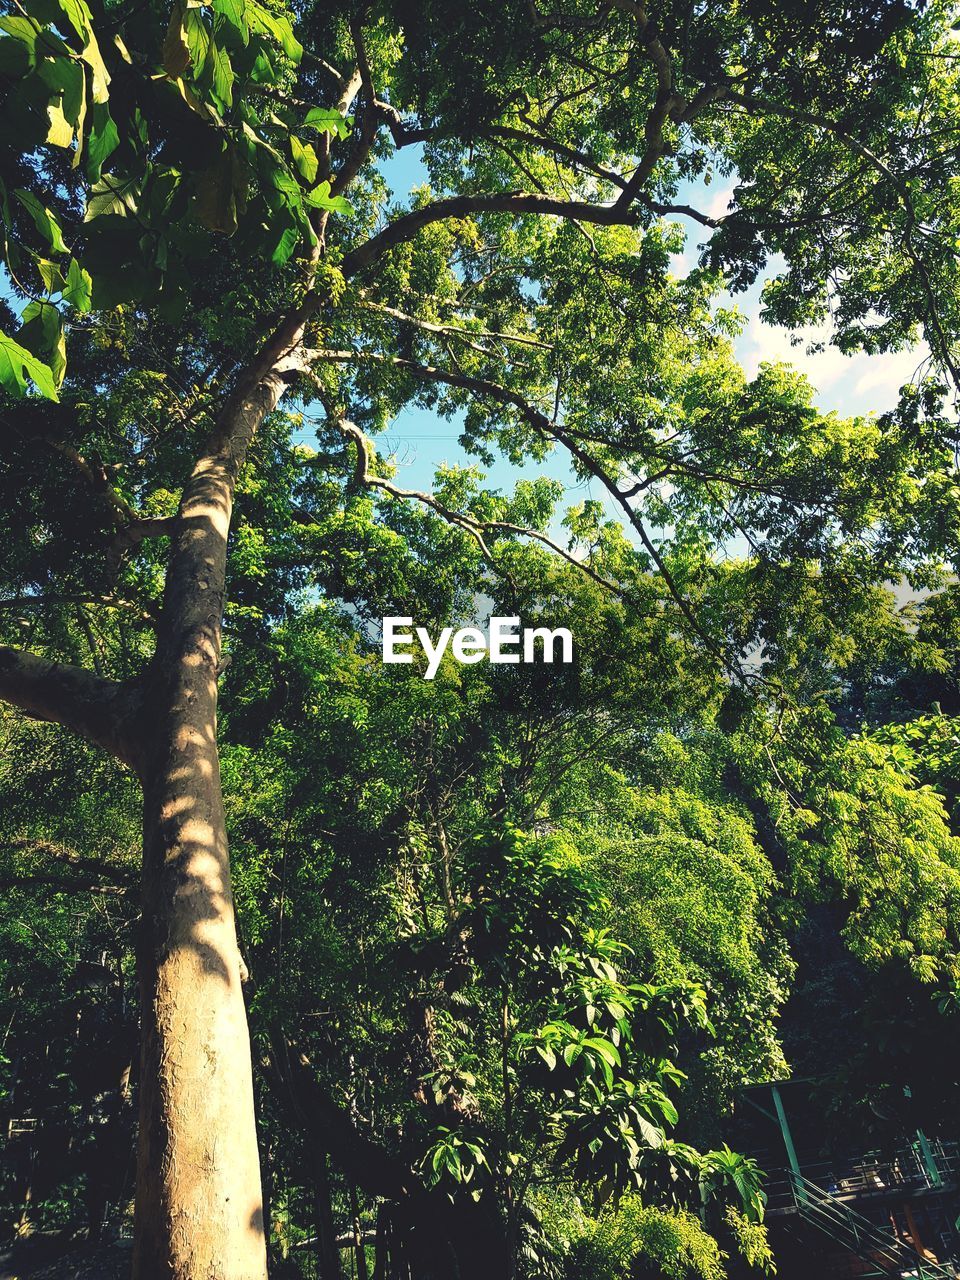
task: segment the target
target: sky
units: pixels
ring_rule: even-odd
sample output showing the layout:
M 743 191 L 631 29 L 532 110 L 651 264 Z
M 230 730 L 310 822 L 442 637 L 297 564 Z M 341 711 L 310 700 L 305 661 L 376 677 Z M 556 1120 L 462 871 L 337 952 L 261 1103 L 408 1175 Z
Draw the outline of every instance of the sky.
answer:
M 829 343 L 829 324 L 795 333 L 767 324 L 760 318 L 762 279 L 752 289 L 730 300 L 744 315 L 744 330 L 735 343 L 736 355 L 748 376 L 754 376 L 763 362 L 785 361 L 805 373 L 816 390 L 816 402 L 823 411 L 834 411 L 843 416 L 885 412 L 895 406 L 901 385 L 912 380 L 926 353 L 921 349 L 876 356 L 861 354 L 847 356 L 829 345 L 817 352 L 807 352 L 812 343 Z M 399 470 L 395 482 L 407 488 L 428 489 L 439 464 L 477 465 L 477 460 L 466 453 L 457 442 L 460 428 L 456 419 L 446 420 L 426 410 L 407 408 L 375 440 L 379 452 L 392 457 Z M 562 480 L 569 487 L 568 506 L 588 496 L 613 505 L 596 481 L 579 482 L 559 452 L 542 464 L 530 464 L 520 468 L 502 460 L 484 471 L 491 485 L 508 492 L 518 478 L 547 474 Z M 397 200 L 428 179 L 417 147 L 396 154 L 382 166 L 384 175 Z M 725 213 L 733 191 L 732 181 L 706 186 L 690 184 L 678 196 L 678 202 L 688 203 L 713 217 Z M 686 250 L 674 260 L 677 274 L 682 276 L 695 262 L 703 228 L 681 218 L 688 233 Z

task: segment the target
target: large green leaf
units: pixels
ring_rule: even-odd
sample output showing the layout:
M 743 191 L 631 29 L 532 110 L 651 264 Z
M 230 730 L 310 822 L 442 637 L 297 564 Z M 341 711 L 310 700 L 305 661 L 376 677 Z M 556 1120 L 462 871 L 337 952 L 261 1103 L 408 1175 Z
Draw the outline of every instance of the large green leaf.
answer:
M 64 253 L 68 252 L 58 221 L 33 192 L 17 188 L 14 194 L 30 215 L 37 229 L 50 246 L 52 253 Z
M 302 143 L 295 135 L 290 134 L 290 145 L 294 164 L 306 183 L 311 184 L 316 181 L 319 163 L 317 155 L 312 145 Z
M 136 213 L 140 192 L 139 185 L 133 180 L 113 174 L 102 178 L 92 187 L 84 217 L 86 223 L 102 215 L 109 214 L 125 217 Z
M 261 33 L 270 37 L 280 45 L 286 55 L 295 63 L 299 63 L 303 53 L 303 47 L 294 35 L 291 21 L 286 17 L 272 13 L 262 5 L 251 0 L 247 10 L 250 29 Z
M 29 378 L 44 397 L 56 401 L 58 398 L 54 375 L 51 369 L 18 343 L 0 332 L 0 384 L 9 392 L 16 396 L 25 394 Z
M 62 291 L 64 298 L 80 312 L 90 311 L 92 299 L 92 281 L 88 272 L 80 266 L 76 259 L 71 258 L 68 269 L 65 284 Z
M 353 212 L 352 205 L 342 196 L 330 196 L 331 185 L 329 181 L 325 180 L 311 191 L 304 195 L 303 199 L 306 204 L 343 215 L 349 215 Z
M 312 127 L 322 132 L 334 134 L 341 139 L 345 138 L 350 132 L 349 122 L 337 109 L 329 108 L 313 107 L 307 113 L 303 122 L 304 126 Z
M 66 367 L 65 335 L 61 316 L 57 307 L 49 301 L 35 300 L 29 303 L 22 316 L 23 325 L 17 336 L 34 354 L 44 359 L 49 366 L 55 386 L 59 387 L 62 383 Z
M 91 114 L 91 126 L 87 141 L 87 156 L 86 167 L 87 177 L 95 184 L 101 177 L 103 165 L 119 144 L 119 134 L 106 103 L 98 103 L 93 106 Z
M 82 150 L 84 121 L 86 114 L 86 78 L 82 63 L 66 58 L 43 59 L 37 72 L 53 93 L 48 106 L 50 125 L 46 141 L 61 148 L 69 148 L 77 138 L 78 144 L 74 159 L 74 165 L 78 164 Z

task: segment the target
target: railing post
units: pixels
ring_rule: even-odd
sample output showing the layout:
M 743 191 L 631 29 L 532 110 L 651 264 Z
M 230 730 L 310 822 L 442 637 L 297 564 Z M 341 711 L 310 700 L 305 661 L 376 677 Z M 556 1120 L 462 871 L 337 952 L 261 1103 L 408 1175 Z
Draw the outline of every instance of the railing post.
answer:
M 937 1188 L 942 1187 L 942 1178 L 929 1141 L 924 1132 L 918 1128 L 917 1137 L 925 1170 L 931 1186 Z
M 794 1191 L 795 1202 L 800 1201 L 806 1202 L 807 1197 L 800 1168 L 778 1085 L 772 1082 L 770 1086 L 772 1098 L 781 1130 L 791 1176 L 790 1180 Z

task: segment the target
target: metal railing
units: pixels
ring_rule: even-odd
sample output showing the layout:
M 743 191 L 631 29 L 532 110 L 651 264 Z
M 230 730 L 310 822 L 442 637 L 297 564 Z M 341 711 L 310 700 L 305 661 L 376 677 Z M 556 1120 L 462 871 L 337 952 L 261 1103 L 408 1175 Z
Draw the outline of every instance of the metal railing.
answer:
M 835 1197 L 844 1200 L 888 1199 L 901 1193 L 911 1195 L 948 1190 L 960 1184 L 960 1151 L 955 1143 L 936 1141 L 929 1144 L 929 1159 L 925 1159 L 917 1145 L 901 1147 L 893 1153 L 868 1152 L 855 1159 L 842 1162 L 801 1160 L 802 1173 L 808 1180 Z M 792 1188 L 784 1171 L 779 1177 L 775 1175 L 767 1187 L 771 1210 L 793 1207 Z M 752 1152 L 762 1167 L 770 1168 L 778 1159 L 772 1151 Z
M 889 1276 L 915 1276 L 922 1280 L 955 1280 L 956 1272 L 953 1268 L 928 1260 L 909 1244 L 874 1224 L 843 1201 L 802 1175 L 788 1171 L 794 1206 L 801 1218 L 865 1261 L 872 1264 Z

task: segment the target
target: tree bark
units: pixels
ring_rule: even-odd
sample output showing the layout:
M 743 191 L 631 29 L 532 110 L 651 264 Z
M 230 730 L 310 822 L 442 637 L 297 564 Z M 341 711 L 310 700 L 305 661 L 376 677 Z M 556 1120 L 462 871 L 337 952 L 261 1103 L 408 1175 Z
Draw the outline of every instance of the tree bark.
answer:
M 314 1200 L 317 1236 L 317 1270 L 318 1280 L 342 1280 L 342 1273 L 334 1223 L 327 1153 L 321 1149 L 314 1152 Z
M 228 403 L 184 489 L 172 539 L 157 651 L 144 687 L 144 726 L 137 757 L 144 790 L 143 916 L 139 944 L 141 1003 L 140 1116 L 133 1275 L 136 1280 L 266 1280 L 266 1248 L 248 1030 L 243 996 L 217 750 L 217 692 L 228 539 L 236 478 L 255 430 L 280 399 L 286 380 L 276 361 Z
M 32 718 L 61 724 L 106 750 L 128 765 L 134 764 L 129 744 L 130 729 L 139 711 L 139 693 L 135 684 L 125 684 L 108 679 L 80 667 L 51 661 L 27 651 L 0 645 L 0 698 L 19 708 Z

